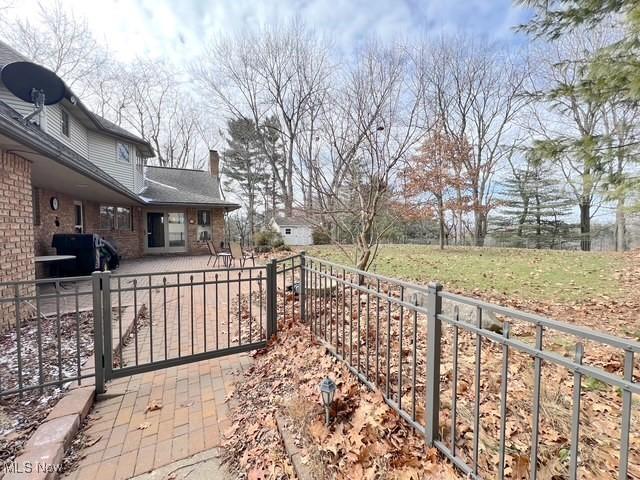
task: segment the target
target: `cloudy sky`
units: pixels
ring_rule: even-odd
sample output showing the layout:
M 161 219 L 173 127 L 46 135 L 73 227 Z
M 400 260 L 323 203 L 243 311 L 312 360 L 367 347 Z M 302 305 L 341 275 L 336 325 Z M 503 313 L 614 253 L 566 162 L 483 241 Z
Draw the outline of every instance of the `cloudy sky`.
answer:
M 511 0 L 111 0 L 101 1 L 79 0 L 65 0 L 64 4 L 88 19 L 92 30 L 107 43 L 114 52 L 123 59 L 137 56 L 168 57 L 179 61 L 196 55 L 206 38 L 227 32 L 240 30 L 266 24 L 274 24 L 296 18 L 313 27 L 331 39 L 336 48 L 347 54 L 364 40 L 373 36 L 383 39 L 410 39 L 422 35 L 442 32 L 463 31 L 484 35 L 496 40 L 508 43 L 520 43 L 523 36 L 514 33 L 513 27 L 526 19 L 527 13 L 522 7 L 514 7 Z M 23 15 L 37 5 L 37 0 L 15 0 L 14 7 L 9 15 Z

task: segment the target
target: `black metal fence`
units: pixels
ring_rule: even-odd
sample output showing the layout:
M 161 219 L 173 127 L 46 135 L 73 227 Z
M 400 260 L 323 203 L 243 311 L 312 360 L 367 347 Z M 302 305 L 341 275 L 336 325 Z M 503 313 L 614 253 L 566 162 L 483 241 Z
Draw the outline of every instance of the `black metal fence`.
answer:
M 79 384 L 94 377 L 94 319 L 92 315 L 92 298 L 91 277 L 75 277 L 71 278 L 0 283 L 0 311 L 5 328 L 0 332 L 0 397 L 67 384 L 73 382 Z
M 361 271 L 313 257 L 303 256 L 303 317 L 312 333 L 367 386 L 380 391 L 393 409 L 466 474 L 474 478 L 536 477 L 577 478 L 581 472 L 592 478 L 632 478 L 640 472 L 639 366 L 637 359 L 640 343 L 443 291 L 440 285 L 421 286 Z M 603 432 L 603 424 L 612 427 Z M 551 467 L 555 476 L 548 476 Z

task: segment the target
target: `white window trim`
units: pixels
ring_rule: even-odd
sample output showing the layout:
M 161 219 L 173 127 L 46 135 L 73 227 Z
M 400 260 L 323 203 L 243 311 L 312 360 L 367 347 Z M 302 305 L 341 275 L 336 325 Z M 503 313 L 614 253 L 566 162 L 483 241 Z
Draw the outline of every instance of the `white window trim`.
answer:
M 75 207 L 79 205 L 80 209 L 81 224 L 79 226 L 78 224 L 74 225 L 74 230 L 80 233 L 84 233 L 84 210 L 82 201 L 74 201 L 74 223 L 75 221 L 75 213 L 76 215 Z
M 131 164 L 132 150 L 131 145 L 125 142 L 116 142 L 115 152 L 116 156 L 116 160 L 120 163 L 125 164 Z M 119 154 L 119 145 L 123 145 L 127 147 L 129 158 L 128 156 L 128 160 L 124 160 L 120 159 Z

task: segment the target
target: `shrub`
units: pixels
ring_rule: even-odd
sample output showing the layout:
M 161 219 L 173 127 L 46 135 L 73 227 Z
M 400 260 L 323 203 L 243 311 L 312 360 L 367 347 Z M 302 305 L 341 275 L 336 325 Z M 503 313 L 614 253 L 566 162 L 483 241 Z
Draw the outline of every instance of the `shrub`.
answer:
M 275 247 L 279 247 L 284 245 L 284 241 L 280 233 L 272 230 L 262 230 L 255 234 L 254 238 L 254 242 L 256 247 L 262 246 Z
M 272 251 L 272 247 L 269 245 L 256 245 L 255 250 L 256 253 L 267 253 Z
M 316 245 L 322 245 L 329 244 L 331 241 L 329 234 L 324 231 L 325 230 L 315 229 L 312 234 L 313 242 Z

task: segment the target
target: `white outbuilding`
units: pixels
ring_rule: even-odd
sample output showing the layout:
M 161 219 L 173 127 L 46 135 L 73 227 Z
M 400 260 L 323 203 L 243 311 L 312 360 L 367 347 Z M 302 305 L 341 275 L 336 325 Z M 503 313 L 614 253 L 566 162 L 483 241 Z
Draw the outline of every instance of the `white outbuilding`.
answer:
M 280 217 L 278 218 L 273 218 L 271 222 L 271 228 L 281 233 L 285 244 L 286 245 L 296 246 L 313 245 L 313 228 L 305 218 L 301 217 Z

